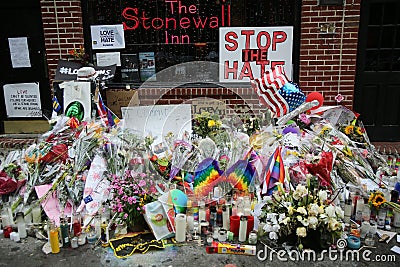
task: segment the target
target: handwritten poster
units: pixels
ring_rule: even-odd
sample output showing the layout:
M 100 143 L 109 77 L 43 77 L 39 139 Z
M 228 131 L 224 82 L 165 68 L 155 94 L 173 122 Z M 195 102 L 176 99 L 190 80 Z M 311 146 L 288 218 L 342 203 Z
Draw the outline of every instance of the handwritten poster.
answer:
M 185 132 L 190 133 L 192 127 L 191 122 L 192 118 L 191 113 L 191 104 L 181 104 L 179 105 L 161 105 L 149 106 L 127 107 L 121 107 L 122 112 L 122 116 L 124 119 L 124 126 L 129 129 L 135 130 L 144 136 L 151 135 L 156 138 L 154 145 L 154 150 L 158 150 L 156 146 L 164 142 L 164 137 L 171 131 L 176 137 L 178 139 L 185 135 Z
M 287 76 L 291 80 L 292 74 L 293 26 L 281 26 L 279 27 L 230 27 L 220 28 L 219 37 L 220 51 L 219 64 L 220 62 L 219 77 L 219 82 L 247 82 L 253 79 L 261 77 L 265 71 L 277 65 L 283 65 Z
M 28 45 L 27 41 L 27 37 L 20 37 L 16 38 L 8 38 L 10 53 L 12 65 L 13 68 L 18 68 L 31 67 Z
M 5 102 L 7 114 L 8 117 L 42 117 L 41 103 L 40 98 L 39 83 L 19 83 L 17 84 L 7 84 L 3 86 L 4 92 Z

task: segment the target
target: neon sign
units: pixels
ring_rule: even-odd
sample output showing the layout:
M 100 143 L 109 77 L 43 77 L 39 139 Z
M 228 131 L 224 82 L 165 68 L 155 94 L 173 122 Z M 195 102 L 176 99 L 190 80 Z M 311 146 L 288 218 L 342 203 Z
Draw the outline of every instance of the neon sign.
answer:
M 194 4 L 186 4 L 181 0 L 164 0 L 165 8 L 165 16 L 151 16 L 152 10 L 147 10 L 136 7 L 128 7 L 124 8 L 121 15 L 123 19 L 122 23 L 125 31 L 136 31 L 140 30 L 149 31 L 162 31 L 162 34 L 165 44 L 186 44 L 198 42 L 200 40 L 194 40 L 190 33 L 190 30 L 206 29 L 218 29 L 219 27 L 230 26 L 231 14 L 230 4 L 225 4 L 225 0 L 222 1 L 220 13 L 218 15 L 206 16 L 201 16 L 201 8 Z M 180 31 L 186 32 L 182 35 Z

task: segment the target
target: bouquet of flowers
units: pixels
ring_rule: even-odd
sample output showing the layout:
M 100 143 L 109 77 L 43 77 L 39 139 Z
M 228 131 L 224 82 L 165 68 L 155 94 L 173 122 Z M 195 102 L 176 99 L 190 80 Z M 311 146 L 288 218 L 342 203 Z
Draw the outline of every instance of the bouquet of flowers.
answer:
M 383 192 L 379 191 L 375 191 L 371 193 L 369 198 L 368 203 L 371 209 L 379 210 L 381 207 L 386 208 L 391 208 L 397 211 L 398 212 L 400 212 L 400 206 L 399 204 L 388 201 L 386 199 Z
M 319 188 L 317 179 L 307 174 L 307 186 L 300 184 L 294 190 L 284 191 L 282 185 L 278 183 L 278 191 L 275 191 L 265 204 L 259 217 L 261 222 L 265 222 L 264 231 L 269 232 L 269 238 L 273 240 L 278 240 L 278 242 L 286 242 L 291 245 L 296 245 L 300 249 L 307 248 L 319 249 L 333 243 L 335 238 L 339 238 L 342 234 L 343 229 L 342 220 L 344 216 L 344 211 L 338 206 L 334 206 L 328 198 L 328 191 Z M 321 243 L 315 242 L 321 239 Z
M 221 127 L 222 123 L 217 115 L 213 114 L 213 115 L 207 112 L 203 112 L 202 114 L 198 115 L 195 116 L 193 126 L 193 132 L 199 136 L 200 137 L 204 138 L 208 136 L 209 137 L 210 137 L 215 134 L 216 131 Z
M 138 173 L 130 170 L 126 170 L 122 178 L 112 174 L 112 180 L 111 187 L 114 195 L 111 202 L 111 207 L 113 212 L 117 213 L 116 220 L 117 224 L 122 224 L 126 223 L 128 230 L 132 230 L 134 226 L 145 227 L 146 223 L 143 216 L 144 212 L 143 208 L 145 204 L 155 201 L 157 198 L 157 193 L 156 184 L 153 179 L 153 177 L 143 173 Z

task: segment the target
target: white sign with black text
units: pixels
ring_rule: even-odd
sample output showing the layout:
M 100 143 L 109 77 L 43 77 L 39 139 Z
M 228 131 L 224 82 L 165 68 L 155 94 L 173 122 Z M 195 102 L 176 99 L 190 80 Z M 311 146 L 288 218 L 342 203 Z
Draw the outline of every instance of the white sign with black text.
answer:
M 40 96 L 39 83 L 19 83 L 17 84 L 7 84 L 3 86 L 4 92 L 5 102 L 7 114 L 8 117 L 42 117 L 41 103 Z
M 91 29 L 92 47 L 94 49 L 121 49 L 125 48 L 124 30 L 122 24 L 118 24 L 116 25 L 91 25 Z

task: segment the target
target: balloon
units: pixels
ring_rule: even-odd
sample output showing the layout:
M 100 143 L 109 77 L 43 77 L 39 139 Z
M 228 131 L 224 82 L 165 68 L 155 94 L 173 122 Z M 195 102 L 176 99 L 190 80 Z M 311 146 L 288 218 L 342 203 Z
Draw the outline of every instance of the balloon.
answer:
M 318 101 L 318 105 L 310 109 L 311 110 L 317 109 L 323 105 L 324 99 L 323 95 L 319 92 L 312 92 L 308 94 L 306 98 L 306 102 L 313 102 L 311 101 L 316 100 Z

